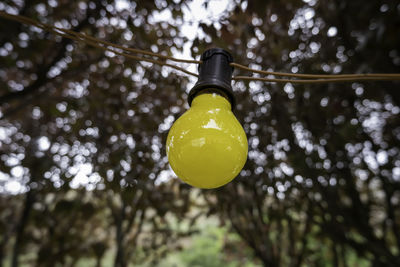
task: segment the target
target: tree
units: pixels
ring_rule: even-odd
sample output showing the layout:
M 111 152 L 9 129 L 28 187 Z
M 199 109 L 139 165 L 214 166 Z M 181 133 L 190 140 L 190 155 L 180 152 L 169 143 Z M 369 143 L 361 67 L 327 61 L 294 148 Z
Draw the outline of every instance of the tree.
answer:
M 382 83 L 358 83 L 317 85 L 275 84 L 267 85 L 257 82 L 237 83 L 239 99 L 237 113 L 248 134 L 250 147 L 249 159 L 237 182 L 211 193 L 210 203 L 222 215 L 231 221 L 233 227 L 247 242 L 266 266 L 300 266 L 305 260 L 309 260 L 315 251 L 309 249 L 310 238 L 316 238 L 332 248 L 332 266 L 346 265 L 348 247 L 377 266 L 397 266 L 399 262 L 399 185 L 398 169 L 399 159 L 399 140 L 398 129 L 399 121 L 398 82 Z M 212 30 L 212 26 L 205 29 L 211 40 L 235 53 L 234 59 L 246 65 L 251 64 L 259 68 L 280 71 L 306 73 L 341 73 L 367 72 L 399 73 L 399 29 L 393 26 L 398 24 L 397 5 L 393 0 L 383 4 L 378 1 L 360 2 L 335 1 L 327 2 L 306 1 L 295 3 L 291 1 L 271 2 L 258 1 L 239 6 L 227 16 L 221 31 Z
M 23 180 L 25 200 L 20 213 L 13 253 L 12 266 L 17 266 L 24 246 L 39 250 L 37 265 L 50 265 L 57 263 L 74 265 L 92 245 L 96 245 L 96 257 L 100 259 L 105 242 L 91 239 L 96 224 L 112 226 L 116 247 L 115 266 L 126 266 L 139 247 L 149 254 L 158 247 L 172 243 L 179 233 L 171 233 L 169 222 L 164 217 L 173 211 L 183 217 L 188 207 L 185 203 L 188 196 L 188 186 L 177 190 L 173 183 L 163 184 L 158 179 L 167 162 L 163 147 L 166 137 L 166 129 L 160 125 L 169 121 L 169 110 L 181 96 L 181 89 L 188 80 L 152 64 L 144 64 L 97 50 L 25 25 L 21 25 L 1 19 L 2 61 L 0 102 L 2 115 L 1 128 L 11 127 L 12 131 L 5 136 L 13 141 L 3 142 L 5 156 L 1 158 L 4 173 L 12 175 L 11 167 L 24 168 Z M 152 17 L 152 12 L 165 7 L 146 1 L 132 3 L 129 9 L 119 9 L 116 2 L 110 1 L 69 3 L 60 1 L 12 1 L 1 6 L 6 12 L 16 12 L 38 20 L 66 27 L 111 41 L 147 48 L 160 39 L 157 49 L 168 52 L 173 48 L 180 50 L 183 38 L 171 32 L 174 28 L 160 22 L 148 24 Z M 86 179 L 84 191 L 79 193 L 76 199 L 68 200 L 67 196 L 82 187 L 78 179 Z M 182 16 L 179 3 L 171 2 L 167 4 L 176 17 Z M 27 227 L 32 227 L 40 232 L 39 237 L 28 238 Z M 90 218 L 95 212 L 110 217 L 110 221 L 99 220 Z M 142 237 L 146 242 L 137 243 L 142 233 L 153 232 Z M 86 176 L 80 173 L 84 168 L 92 170 Z M 150 227 L 145 231 L 141 228 L 144 222 Z M 47 203 L 48 197 L 53 197 L 55 202 Z M 32 210 L 35 204 L 41 207 L 38 211 Z M 80 200 L 85 198 L 89 198 L 87 205 Z M 62 219 L 68 210 L 68 219 Z

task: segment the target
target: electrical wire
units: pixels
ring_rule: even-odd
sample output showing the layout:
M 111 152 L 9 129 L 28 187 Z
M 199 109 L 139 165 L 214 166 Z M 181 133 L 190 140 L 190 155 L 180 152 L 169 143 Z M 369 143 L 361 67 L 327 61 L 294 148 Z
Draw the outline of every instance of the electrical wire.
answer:
M 168 60 L 176 62 L 186 63 L 201 64 L 201 61 L 194 60 L 180 59 L 144 50 L 127 47 L 102 40 L 96 38 L 85 34 L 39 22 L 24 16 L 10 14 L 0 10 L 0 17 L 19 22 L 24 24 L 28 24 L 67 38 L 74 40 L 78 42 L 83 42 L 89 45 L 103 50 L 112 52 L 118 55 L 139 61 L 143 61 L 169 67 L 193 76 L 198 77 L 198 75 L 183 68 L 166 62 Z M 326 75 L 312 74 L 302 74 L 275 72 L 259 70 L 252 68 L 234 62 L 229 65 L 235 68 L 260 74 L 282 77 L 292 77 L 301 79 L 291 79 L 269 78 L 245 76 L 236 76 L 231 79 L 236 80 L 248 80 L 281 83 L 324 83 L 374 80 L 377 81 L 400 80 L 400 74 L 395 73 L 391 74 L 380 73 L 362 74 L 330 74 Z M 142 56 L 136 56 L 129 53 L 141 54 Z M 150 58 L 148 57 L 156 57 L 159 59 Z
M 236 76 L 232 78 L 232 79 L 236 81 L 240 80 L 261 81 L 265 82 L 286 83 L 312 84 L 313 83 L 330 83 L 339 82 L 360 81 L 367 81 L 365 80 L 374 81 L 385 81 L 400 80 L 400 75 L 397 77 L 361 77 L 353 78 L 349 77 L 345 78 L 320 79 L 286 79 L 266 78 L 260 77 L 240 76 Z
M 202 61 L 179 59 L 172 57 L 143 50 L 137 49 L 129 48 L 102 40 L 80 33 L 70 30 L 54 26 L 39 22 L 23 16 L 10 14 L 0 11 L 0 17 L 8 19 L 22 23 L 31 25 L 53 33 L 79 42 L 83 42 L 89 45 L 103 50 L 112 52 L 119 55 L 139 61 L 143 61 L 152 63 L 173 68 L 177 70 L 193 76 L 198 77 L 198 75 L 183 68 L 178 66 L 167 63 L 162 61 L 149 58 L 135 56 L 133 55 L 118 51 L 118 49 L 125 51 L 152 56 L 164 59 L 178 62 L 189 63 L 195 63 L 199 64 Z
M 361 80 L 374 80 L 369 78 L 384 79 L 382 80 L 391 79 L 400 79 L 400 74 L 380 74 L 382 73 L 376 74 L 337 74 L 339 75 L 331 74 L 327 75 L 309 74 L 302 74 L 288 73 L 274 72 L 259 70 L 247 67 L 243 65 L 236 63 L 231 63 L 230 65 L 239 69 L 261 74 L 278 76 L 285 77 L 307 78 L 332 79 L 349 79 L 351 78 Z M 238 76 L 236 78 L 242 77 L 244 76 Z M 343 80 L 346 81 L 352 81 L 350 80 Z M 258 79 L 257 77 L 253 79 Z
M 67 29 L 54 26 L 37 21 L 24 16 L 11 14 L 7 13 L 3 11 L 0 11 L 0 16 L 5 18 L 34 26 L 44 29 L 48 30 L 55 29 L 59 31 L 68 33 L 74 35 L 83 39 L 87 39 L 117 48 L 130 52 L 146 55 L 152 56 L 178 62 L 187 63 L 194 63 L 198 64 L 202 62 L 201 61 L 182 59 L 180 59 L 148 51 L 144 50 L 126 47 L 98 39 L 84 34 Z

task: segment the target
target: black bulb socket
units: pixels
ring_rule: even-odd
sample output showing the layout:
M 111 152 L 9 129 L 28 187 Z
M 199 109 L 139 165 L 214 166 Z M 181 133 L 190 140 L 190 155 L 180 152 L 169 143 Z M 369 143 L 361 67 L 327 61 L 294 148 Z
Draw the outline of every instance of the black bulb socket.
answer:
M 207 50 L 202 54 L 201 59 L 202 63 L 200 63 L 198 68 L 199 74 L 198 81 L 194 86 L 189 93 L 188 98 L 188 102 L 190 106 L 195 97 L 205 90 L 214 89 L 219 92 L 228 99 L 231 104 L 232 110 L 235 105 L 235 100 L 231 84 L 233 69 L 233 67 L 229 64 L 233 62 L 233 58 L 231 54 L 225 50 L 220 48 L 214 48 Z

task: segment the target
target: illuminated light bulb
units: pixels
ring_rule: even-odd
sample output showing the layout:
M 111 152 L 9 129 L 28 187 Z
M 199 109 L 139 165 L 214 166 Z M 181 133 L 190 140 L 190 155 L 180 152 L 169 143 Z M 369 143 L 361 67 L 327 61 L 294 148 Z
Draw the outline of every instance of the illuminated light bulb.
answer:
M 179 178 L 190 185 L 201 188 L 215 188 L 225 185 L 236 177 L 243 167 L 247 159 L 248 145 L 245 132 L 233 113 L 231 104 L 234 100 L 230 87 L 230 81 L 233 69 L 228 65 L 232 60 L 229 53 L 221 49 L 212 49 L 205 52 L 202 56 L 202 63 L 199 68 L 199 80 L 189 95 L 189 103 L 192 107 L 182 115 L 173 125 L 168 134 L 166 147 L 168 159 L 172 168 Z M 205 70 L 207 66 L 211 68 Z

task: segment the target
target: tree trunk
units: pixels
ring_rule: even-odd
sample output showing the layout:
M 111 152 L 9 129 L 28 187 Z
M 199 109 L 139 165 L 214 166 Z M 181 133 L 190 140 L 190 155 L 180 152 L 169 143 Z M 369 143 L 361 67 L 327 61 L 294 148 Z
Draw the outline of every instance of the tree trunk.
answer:
M 265 254 L 260 252 L 255 252 L 256 256 L 261 260 L 264 267 L 277 267 L 280 265 L 275 261 L 273 260 Z
M 125 253 L 124 248 L 124 238 L 123 223 L 125 219 L 126 211 L 126 205 L 124 201 L 121 196 L 121 200 L 122 204 L 121 207 L 117 208 L 112 212 L 113 214 L 115 224 L 116 228 L 116 240 L 117 252 L 115 256 L 114 265 L 116 267 L 125 267 L 126 265 Z M 112 208 L 112 203 L 110 207 Z
M 18 258 L 20 253 L 21 245 L 23 241 L 23 237 L 25 228 L 27 224 L 33 205 L 34 201 L 34 191 L 30 190 L 26 193 L 25 200 L 23 210 L 19 221 L 17 225 L 16 232 L 16 239 L 13 247 L 12 256 L 11 267 L 18 267 Z
M 0 267 L 2 267 L 4 266 L 3 263 L 5 256 L 5 250 L 9 241 L 10 236 L 11 234 L 9 229 L 7 229 L 4 234 L 0 243 Z
M 101 267 L 101 263 L 102 257 L 96 257 L 96 267 Z
M 117 220 L 116 223 L 116 236 L 117 252 L 115 258 L 115 262 L 114 266 L 117 267 L 124 267 L 126 266 L 124 254 L 123 236 L 122 225 L 122 220 Z
M 7 242 L 4 242 L 4 239 L 3 239 L 0 245 L 0 267 L 3 267 L 3 264 L 4 252 Z

